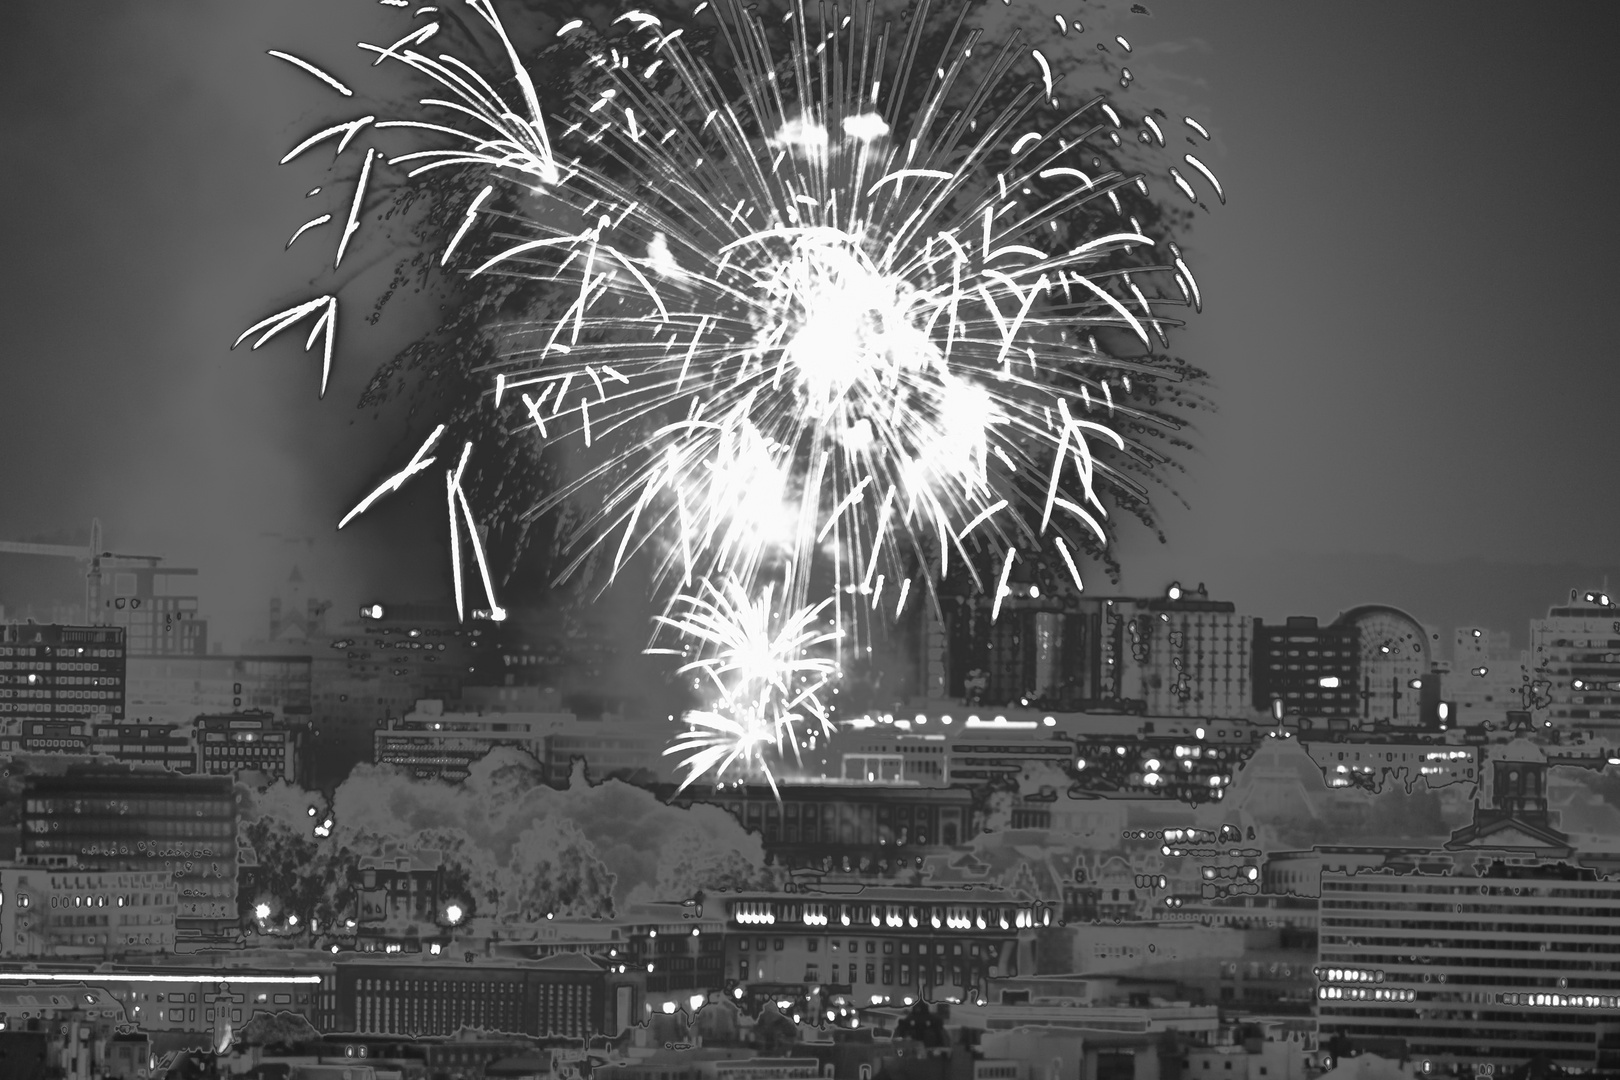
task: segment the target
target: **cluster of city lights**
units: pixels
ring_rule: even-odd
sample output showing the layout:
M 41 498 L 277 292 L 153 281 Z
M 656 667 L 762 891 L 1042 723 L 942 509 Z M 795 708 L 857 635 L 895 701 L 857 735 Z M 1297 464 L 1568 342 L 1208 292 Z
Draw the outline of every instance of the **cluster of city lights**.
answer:
M 1314 972 L 1318 978 L 1328 982 L 1343 982 L 1354 983 L 1358 982 L 1371 983 L 1376 982 L 1381 984 L 1384 980 L 1384 974 L 1381 970 L 1373 969 L 1341 968 L 1318 968 Z
M 1415 1000 L 1415 992 L 1407 989 L 1385 988 L 1336 987 L 1322 987 L 1318 991 L 1319 1000 L 1368 1000 L 1405 1002 Z
M 1620 995 L 1574 995 L 1558 993 L 1525 993 L 1513 992 L 1497 994 L 1498 1002 L 1506 1005 L 1578 1009 L 1598 1008 L 1611 1010 L 1620 1008 Z
M 1004 715 L 997 715 L 987 720 L 976 714 L 971 714 L 965 718 L 964 725 L 970 728 L 984 728 L 1007 731 L 1016 730 L 1035 730 L 1041 727 L 1055 728 L 1057 721 L 1054 716 L 1046 715 L 1039 722 L 1032 720 L 1010 720 Z M 929 725 L 930 719 L 926 714 L 918 713 L 909 720 L 887 713 L 879 715 L 857 717 L 843 722 L 845 727 L 858 730 L 866 730 L 882 725 L 891 725 L 904 730 Z M 938 723 L 944 726 L 952 726 L 956 721 L 951 714 L 943 714 L 938 719 Z

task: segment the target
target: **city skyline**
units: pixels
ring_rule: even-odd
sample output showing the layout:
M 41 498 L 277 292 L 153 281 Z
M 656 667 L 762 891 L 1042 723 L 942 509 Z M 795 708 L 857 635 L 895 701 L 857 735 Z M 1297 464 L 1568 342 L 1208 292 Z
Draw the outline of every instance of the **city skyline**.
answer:
M 874 0 L 912 28 L 893 40 L 857 11 L 818 42 L 806 0 L 574 4 L 573 0 L 278 0 L 250 5 L 32 0 L 5 42 L 5 287 L 13 355 L 0 415 L 13 449 L 0 509 L 0 1078 L 46 1080 L 1617 1080 L 1620 1052 L 1620 505 L 1602 495 L 1603 462 L 1620 460 L 1620 372 L 1588 338 L 1614 332 L 1607 49 L 1620 20 L 1608 7 L 1202 5 L 1189 0 L 967 0 L 990 41 L 1020 25 L 1018 49 L 925 53 L 956 16 L 948 3 Z M 408 207 L 383 193 L 402 173 L 383 115 L 472 149 L 467 171 Z M 527 561 L 504 561 L 523 500 L 568 494 Z M 397 242 L 420 213 L 444 277 L 414 291 Z M 448 309 L 479 325 L 382 373 Z M 550 581 L 583 536 L 616 545 L 626 561 L 582 557 L 579 590 Z M 404 100 L 407 65 L 471 108 Z M 426 395 L 366 406 L 387 380 L 419 376 Z M 1209 374 L 1194 396 L 1169 387 L 1180 361 Z

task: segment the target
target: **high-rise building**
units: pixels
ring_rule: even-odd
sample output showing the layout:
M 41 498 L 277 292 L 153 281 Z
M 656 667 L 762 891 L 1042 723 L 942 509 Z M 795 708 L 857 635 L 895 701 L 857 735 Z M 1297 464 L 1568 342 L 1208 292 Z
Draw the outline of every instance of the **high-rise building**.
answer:
M 1359 626 L 1353 622 L 1319 626 L 1314 616 L 1290 616 L 1282 626 L 1255 624 L 1255 668 L 1253 705 L 1257 709 L 1273 709 L 1279 701 L 1284 715 L 1348 723 L 1360 716 L 1360 658 L 1362 650 Z
M 9 624 L 0 629 L 0 721 L 5 731 L 15 734 L 29 734 L 20 726 L 26 721 L 70 721 L 120 720 L 125 714 L 126 638 L 119 628 L 24 624 Z
M 177 942 L 182 945 L 235 941 L 237 859 L 236 808 L 232 782 L 226 778 L 135 772 L 114 767 L 71 768 L 65 775 L 32 777 L 25 781 L 22 803 L 21 859 L 28 864 L 49 868 L 164 873 L 173 881 L 179 904 L 176 920 Z
M 1233 604 L 1184 594 L 1177 588 L 1175 596 L 1130 602 L 1126 614 L 1127 647 L 1120 658 L 1125 667 L 1124 697 L 1144 701 L 1147 715 L 1158 717 L 1245 718 L 1253 714 L 1252 688 L 1254 628 L 1252 619 L 1236 614 Z
M 1399 1039 L 1425 1073 L 1504 1074 L 1541 1055 L 1566 1069 L 1585 1071 L 1597 1066 L 1599 1039 L 1620 1011 L 1620 940 L 1612 932 L 1620 905 L 1620 881 L 1600 880 L 1593 871 L 1559 866 L 1497 866 L 1480 875 L 1417 873 L 1322 873 L 1317 1002 L 1321 1041 L 1340 1036 L 1353 1040 Z
M 1551 607 L 1546 618 L 1531 621 L 1532 679 L 1546 684 L 1547 718 L 1555 729 L 1611 733 L 1620 728 L 1620 609 L 1607 593 L 1571 591 L 1569 603 Z
M 1457 703 L 1459 726 L 1470 727 L 1486 722 L 1501 726 L 1508 712 L 1526 708 L 1530 679 L 1529 651 L 1512 649 L 1509 632 L 1473 627 L 1457 628 L 1454 635 L 1451 670 L 1445 679 L 1446 694 Z
M 930 697 L 977 704 L 1068 711 L 1133 711 L 1168 717 L 1248 717 L 1253 711 L 1253 625 L 1227 602 L 1210 600 L 1204 591 L 1184 591 L 1177 585 L 1160 598 L 1084 598 L 1037 573 L 1032 580 L 1011 581 L 998 609 L 984 594 L 947 593 L 941 600 L 943 624 L 927 609 L 921 636 Z
M 88 579 L 88 605 L 91 619 L 95 624 L 121 627 L 125 632 L 129 656 L 202 656 L 208 652 L 207 621 L 198 616 L 197 597 L 185 593 L 186 586 L 176 579 L 196 577 L 197 569 L 162 567 L 154 556 L 95 563 Z

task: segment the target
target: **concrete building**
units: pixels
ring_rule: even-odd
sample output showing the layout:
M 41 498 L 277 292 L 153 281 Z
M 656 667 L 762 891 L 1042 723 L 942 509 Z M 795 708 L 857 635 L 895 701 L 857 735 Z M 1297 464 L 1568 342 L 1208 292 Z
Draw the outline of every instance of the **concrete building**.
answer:
M 974 834 L 973 795 L 965 789 L 865 783 L 780 783 L 775 791 L 763 784 L 705 789 L 695 785 L 676 795 L 673 783 L 654 789 L 661 799 L 685 806 L 704 802 L 724 808 L 744 827 L 759 834 L 768 857 L 787 867 L 802 869 L 847 869 L 880 875 L 901 873 L 913 867 L 915 858 L 949 850 L 969 841 Z
M 44 728 L 30 728 L 29 723 L 72 722 L 83 726 L 99 720 L 121 720 L 125 714 L 126 641 L 123 629 L 29 624 L 8 624 L 0 628 L 0 730 L 20 740 L 16 748 L 25 752 L 34 748 L 29 741 L 48 736 Z
M 173 880 L 179 906 L 176 916 L 177 948 L 235 941 L 237 936 L 236 885 L 237 858 L 236 807 L 230 779 L 133 772 L 126 769 L 82 767 L 60 776 L 30 777 L 25 781 L 22 802 L 21 862 L 44 869 L 165 873 Z
M 1179 587 L 1174 597 L 1119 602 L 1118 608 L 1125 619 L 1126 647 L 1119 659 L 1123 668 L 1121 697 L 1144 701 L 1146 714 L 1157 717 L 1246 718 L 1253 714 L 1254 619 L 1236 614 L 1233 604 L 1180 593 Z
M 1431 667 L 1431 632 L 1406 612 L 1384 605 L 1365 605 L 1341 614 L 1335 625 L 1354 629 L 1359 651 L 1358 680 L 1354 687 L 1359 705 L 1357 712 L 1360 727 L 1406 729 L 1429 726 L 1421 698 Z
M 188 593 L 189 580 L 199 573 L 194 569 L 161 566 L 157 557 L 134 557 L 93 564 L 88 581 L 88 605 L 92 623 L 123 629 L 129 656 L 202 656 L 208 653 L 208 622 L 198 616 L 197 597 Z
M 1255 632 L 1255 672 L 1253 705 L 1257 709 L 1276 710 L 1279 702 L 1283 716 L 1300 716 L 1314 720 L 1351 722 L 1361 714 L 1359 695 L 1361 643 L 1359 626 L 1352 623 L 1321 627 L 1312 616 L 1291 616 L 1282 627 L 1257 624 Z
M 196 770 L 203 775 L 231 776 L 248 771 L 262 772 L 271 779 L 296 783 L 299 778 L 299 749 L 301 729 L 268 712 L 250 712 L 198 716 L 195 726 Z
M 111 959 L 138 955 L 173 953 L 178 897 L 173 876 L 160 872 L 61 870 L 16 866 L 0 868 L 0 958 Z
M 988 996 L 990 980 L 1034 970 L 1033 942 L 1036 930 L 1052 923 L 1052 911 L 989 888 L 949 895 L 927 890 L 867 887 L 857 895 L 798 893 L 729 895 L 720 900 L 727 919 L 722 967 L 729 987 L 763 985 L 798 988 L 818 987 L 860 1003 L 906 1003 L 917 998 L 975 1000 Z
M 1530 631 L 1533 681 L 1545 683 L 1546 707 L 1545 719 L 1557 730 L 1613 737 L 1620 728 L 1620 628 L 1620 609 L 1607 593 L 1571 591 L 1569 603 L 1550 607 L 1547 618 L 1532 621 Z
M 1620 1009 L 1620 941 L 1611 933 L 1620 904 L 1620 881 L 1598 880 L 1593 872 L 1554 866 L 1501 866 L 1476 874 L 1323 873 L 1317 1001 L 1322 1038 L 1401 1039 L 1426 1072 L 1505 1073 L 1541 1055 L 1567 1069 L 1588 1070 L 1597 1066 L 1599 1041 Z
M 1431 743 L 1342 741 L 1313 741 L 1301 745 L 1320 767 L 1329 788 L 1357 786 L 1378 789 L 1388 782 L 1397 782 L 1412 790 L 1420 781 L 1430 789 L 1456 783 L 1472 783 L 1476 779 L 1480 756 L 1480 748 Z
M 310 655 L 232 655 L 133 657 L 129 664 L 129 717 L 142 722 L 188 724 L 200 715 L 250 711 L 268 712 L 286 720 L 307 722 L 312 715 L 313 669 Z
M 513 1034 L 582 1038 L 598 1034 L 617 1035 L 617 1030 L 608 1030 L 606 974 L 602 965 L 579 955 L 559 955 L 528 963 L 488 961 L 475 965 L 449 960 L 365 958 L 341 958 L 322 984 L 332 1008 L 317 1025 L 324 1031 L 414 1036 L 444 1036 L 466 1027 Z
M 1513 649 L 1509 632 L 1475 627 L 1462 627 L 1455 630 L 1450 673 L 1445 678 L 1446 696 L 1457 703 L 1457 724 L 1462 727 L 1473 727 L 1488 721 L 1501 728 L 1509 711 L 1527 708 L 1526 694 L 1530 683 L 1530 651 Z
M 417 778 L 439 778 L 456 781 L 466 778 L 472 764 L 496 747 L 511 747 L 528 753 L 540 762 L 544 755 L 544 736 L 574 718 L 567 713 L 501 713 L 487 714 L 446 712 L 440 700 L 422 700 L 408 713 L 374 733 L 374 763 L 401 766 Z
M 195 773 L 198 767 L 195 733 L 192 725 L 172 725 L 160 723 L 97 724 L 92 730 L 89 751 L 92 755 L 110 758 L 118 763 L 141 769 L 170 771 L 180 773 Z

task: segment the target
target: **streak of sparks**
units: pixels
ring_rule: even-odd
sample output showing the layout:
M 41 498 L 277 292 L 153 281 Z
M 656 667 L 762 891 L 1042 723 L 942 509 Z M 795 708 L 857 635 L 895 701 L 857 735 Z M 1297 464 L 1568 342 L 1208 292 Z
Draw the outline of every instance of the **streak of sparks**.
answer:
M 582 467 L 530 512 L 581 508 L 565 576 L 610 544 L 614 576 L 639 552 L 649 554 L 660 582 L 680 584 L 659 625 L 698 650 L 682 671 L 707 677 L 709 699 L 677 742 L 688 776 L 764 770 L 767 747 L 799 746 L 793 725 L 826 715 L 791 679 L 824 686 L 836 662 L 809 654 L 841 637 L 813 626 L 844 590 L 871 596 L 853 611 L 876 610 L 886 579 L 898 581 L 897 619 L 913 585 L 912 554 L 927 568 L 918 584 L 933 592 L 956 558 L 981 589 L 980 560 L 1001 558 L 991 617 L 998 618 L 1016 552 L 1055 548 L 1079 590 L 1084 588 L 1074 553 L 1106 549 L 1108 505 L 1146 495 L 1124 469 L 1160 459 L 1140 439 L 1178 426 L 1112 390 L 1178 378 L 1151 350 L 1166 343 L 1166 305 L 1202 306 L 1197 281 L 1173 242 L 1170 266 L 1119 198 L 1147 192 L 1144 178 L 1104 164 L 1085 144 L 1099 134 L 1118 148 L 1122 117 L 1101 97 L 1030 130 L 1033 110 L 1056 106 L 1052 63 L 1036 49 L 1037 80 L 1008 83 L 1022 54 L 1015 44 L 970 65 L 978 35 L 958 20 L 933 59 L 920 58 L 930 6 L 923 0 L 897 42 L 868 17 L 821 16 L 796 0 L 778 29 L 736 0 L 713 5 L 732 60 L 723 80 L 708 53 L 645 11 L 622 14 L 606 42 L 574 19 L 556 32 L 586 38 L 600 77 L 590 94 L 546 109 L 491 0 L 464 0 L 501 44 L 508 72 L 490 80 L 454 55 L 418 52 L 439 24 L 417 27 L 390 45 L 360 47 L 430 79 L 444 96 L 422 98 L 420 117 L 351 119 L 303 139 L 283 161 L 337 136 L 339 156 L 363 129 L 403 129 L 430 144 L 385 158 L 414 176 L 468 166 L 488 180 L 457 216 L 438 264 L 472 276 L 495 272 L 551 283 L 564 311 L 516 326 L 509 351 L 493 365 L 495 412 L 510 408 L 544 440 L 577 440 Z M 470 541 L 493 618 L 500 616 L 472 508 L 461 484 L 472 444 L 446 477 L 454 588 L 463 611 L 462 530 Z M 331 366 L 337 298 L 325 295 L 260 321 L 254 346 L 319 311 L 307 348 L 325 331 L 324 395 Z M 439 429 L 404 468 L 349 512 L 342 525 L 426 467 Z M 367 149 L 334 266 L 356 230 L 376 149 Z M 1131 336 L 1150 354 L 1129 360 L 1098 347 L 1099 330 Z M 468 256 L 466 238 L 483 220 L 499 220 L 496 245 Z M 497 186 L 512 189 L 523 210 L 488 209 Z M 273 52 L 346 94 L 349 89 L 306 61 Z M 915 110 L 902 111 L 915 75 L 929 79 Z M 1220 181 L 1193 155 L 1184 156 L 1223 199 Z M 1197 194 L 1173 166 L 1168 173 L 1190 200 Z M 1162 148 L 1163 129 L 1143 117 Z

